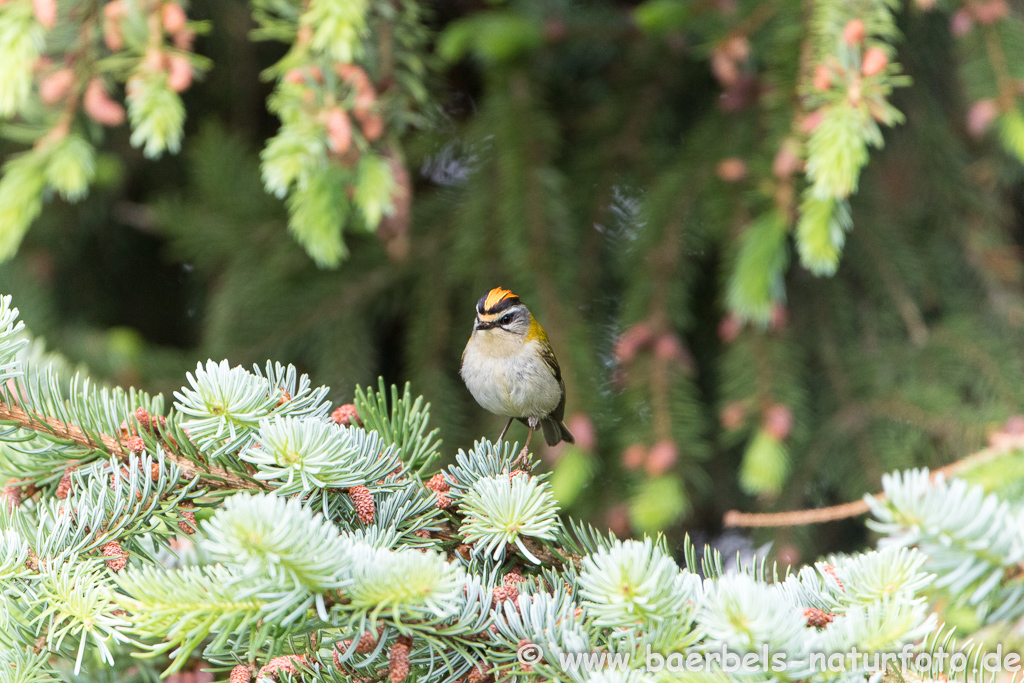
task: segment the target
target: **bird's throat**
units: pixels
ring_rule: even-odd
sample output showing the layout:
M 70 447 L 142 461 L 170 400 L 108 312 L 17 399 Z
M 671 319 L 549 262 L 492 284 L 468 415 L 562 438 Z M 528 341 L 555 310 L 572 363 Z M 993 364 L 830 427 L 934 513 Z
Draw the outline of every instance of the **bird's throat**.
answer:
M 516 355 L 522 351 L 524 346 L 524 341 L 522 337 L 502 329 L 498 328 L 487 330 L 478 330 L 474 332 L 476 339 L 476 350 L 483 356 L 495 358 L 505 358 Z

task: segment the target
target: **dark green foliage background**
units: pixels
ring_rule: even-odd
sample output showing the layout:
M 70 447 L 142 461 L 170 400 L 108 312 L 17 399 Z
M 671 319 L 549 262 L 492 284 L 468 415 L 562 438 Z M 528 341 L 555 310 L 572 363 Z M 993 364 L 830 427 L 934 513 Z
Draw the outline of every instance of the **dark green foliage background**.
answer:
M 457 374 L 479 294 L 501 284 L 519 293 L 550 332 L 569 384 L 568 412 L 588 414 L 596 429 L 596 449 L 562 451 L 561 491 L 571 493 L 571 512 L 617 528 L 678 502 L 686 513 L 645 527 L 716 536 L 726 509 L 792 509 L 844 502 L 878 489 L 880 474 L 899 468 L 948 463 L 983 445 L 987 434 L 1022 406 L 1021 170 L 991 139 L 971 140 L 963 126 L 971 85 L 959 67 L 944 5 L 928 13 L 910 6 L 898 17 L 905 36 L 898 57 L 914 83 L 894 96 L 908 123 L 887 133 L 885 150 L 874 153 L 852 203 L 854 223 L 837 276 L 818 279 L 794 263 L 786 278 L 788 323 L 780 330 L 745 329 L 734 343 L 723 343 L 718 334 L 738 237 L 760 208 L 756 183 L 763 182 L 793 109 L 781 96 L 793 91 L 802 34 L 801 3 L 777 0 L 774 14 L 751 38 L 759 97 L 733 112 L 720 107 L 722 90 L 708 69 L 708 49 L 737 19 L 703 18 L 681 36 L 650 37 L 629 26 L 630 3 L 515 1 L 507 9 L 546 21 L 546 42 L 508 61 L 435 64 L 428 124 L 402 141 L 415 183 L 410 258 L 393 262 L 375 236 L 346 236 L 352 256 L 335 271 L 319 270 L 287 233 L 284 205 L 261 188 L 258 153 L 278 123 L 264 108 L 271 87 L 257 77 L 285 48 L 249 42 L 250 8 L 240 1 L 192 2 L 190 17 L 212 20 L 213 30 L 196 45 L 216 67 L 185 95 L 189 116 L 184 153 L 151 163 L 128 145 L 124 130 L 109 136 L 94 191 L 80 204 L 49 203 L 14 261 L 0 268 L 0 291 L 13 294 L 31 330 L 98 377 L 169 394 L 198 360 L 228 358 L 234 363 L 292 362 L 348 403 L 357 384 L 409 381 L 429 399 L 448 454 L 502 425 L 476 407 Z M 778 497 L 760 499 L 741 492 L 737 472 L 766 402 L 780 402 L 793 412 L 789 473 Z M 614 358 L 615 339 L 634 324 L 660 313 L 686 346 L 693 363 L 668 368 L 666 407 L 652 400 L 651 353 L 643 352 L 625 369 Z M 862 545 L 860 522 L 767 533 L 794 559 Z M 624 470 L 620 455 L 632 442 L 652 446 L 658 410 L 665 410 L 680 459 L 666 476 Z M 430 20 L 435 31 L 487 7 L 470 1 L 436 3 Z M 716 165 L 725 157 L 740 157 L 751 169 L 747 180 L 730 185 L 716 177 Z M 749 401 L 749 417 L 740 429 L 723 430 L 718 411 L 734 400 Z M 736 17 L 749 16 L 759 2 L 739 1 Z

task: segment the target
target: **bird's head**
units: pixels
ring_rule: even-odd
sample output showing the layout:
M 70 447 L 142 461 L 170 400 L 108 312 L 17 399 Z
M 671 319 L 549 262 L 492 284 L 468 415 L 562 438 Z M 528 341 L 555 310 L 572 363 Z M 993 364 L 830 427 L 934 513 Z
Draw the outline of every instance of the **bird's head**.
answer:
M 531 315 L 529 311 L 516 295 L 510 291 L 499 287 L 491 290 L 481 297 L 476 308 L 475 332 L 488 336 L 508 339 L 519 338 L 524 338 L 528 335 L 531 324 Z

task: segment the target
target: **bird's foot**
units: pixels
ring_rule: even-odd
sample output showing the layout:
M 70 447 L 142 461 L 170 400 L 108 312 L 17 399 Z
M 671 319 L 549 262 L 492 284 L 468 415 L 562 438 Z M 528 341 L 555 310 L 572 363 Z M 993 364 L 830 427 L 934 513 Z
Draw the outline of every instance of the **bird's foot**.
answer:
M 531 416 L 528 420 L 529 429 L 524 446 L 517 457 L 512 463 L 512 468 L 516 467 L 521 462 L 525 465 L 529 452 L 529 446 L 532 435 L 539 423 L 539 419 Z

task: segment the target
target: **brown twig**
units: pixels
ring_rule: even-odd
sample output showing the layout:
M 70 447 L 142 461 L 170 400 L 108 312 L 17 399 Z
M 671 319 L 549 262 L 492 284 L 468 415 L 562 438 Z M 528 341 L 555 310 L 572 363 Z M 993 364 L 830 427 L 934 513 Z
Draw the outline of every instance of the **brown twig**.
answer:
M 83 447 L 110 453 L 125 461 L 129 459 L 130 454 L 117 439 L 109 435 L 101 434 L 98 440 L 76 425 L 63 423 L 59 420 L 27 411 L 16 405 L 0 402 L 0 423 L 14 424 L 33 431 L 73 442 Z M 256 484 L 224 468 L 214 467 L 203 467 L 178 454 L 165 443 L 163 447 L 166 460 L 180 467 L 182 478 L 190 480 L 198 476 L 202 485 L 220 489 L 244 489 L 255 490 L 261 488 Z
M 1016 90 L 1014 86 L 1014 80 L 1010 71 L 1002 44 L 994 27 L 988 26 L 984 31 L 984 39 L 986 51 L 996 77 L 999 92 L 998 97 L 999 103 L 1004 112 L 1015 109 Z
M 908 336 L 913 344 L 919 348 L 924 346 L 929 336 L 929 329 L 918 305 L 915 301 L 906 283 L 900 276 L 895 266 L 888 257 L 887 251 L 880 247 L 871 233 L 867 231 L 860 231 L 861 243 L 870 257 L 880 277 L 881 282 L 891 298 L 907 330 Z
M 771 527 L 794 526 L 823 523 L 853 517 L 868 512 L 869 506 L 866 499 L 829 507 L 774 513 L 746 513 L 732 509 L 724 515 L 723 524 L 727 527 Z M 947 477 L 953 476 L 971 468 L 996 459 L 1007 453 L 1024 447 L 1024 435 L 1004 435 L 997 443 L 937 470 L 932 473 L 932 479 L 940 475 Z M 873 496 L 878 502 L 886 499 L 884 493 L 878 493 Z

